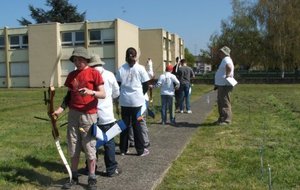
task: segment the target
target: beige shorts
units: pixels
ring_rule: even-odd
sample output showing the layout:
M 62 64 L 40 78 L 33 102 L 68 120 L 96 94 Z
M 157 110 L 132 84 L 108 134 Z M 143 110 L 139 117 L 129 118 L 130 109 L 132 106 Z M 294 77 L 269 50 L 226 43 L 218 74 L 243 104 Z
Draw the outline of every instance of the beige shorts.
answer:
M 92 160 L 96 159 L 96 140 L 95 138 L 91 136 L 91 128 L 92 124 L 97 122 L 97 114 L 87 114 L 74 110 L 70 110 L 68 114 L 68 127 L 67 131 L 68 149 L 71 158 L 72 157 L 80 157 L 80 153 L 82 149 L 83 150 L 87 159 Z

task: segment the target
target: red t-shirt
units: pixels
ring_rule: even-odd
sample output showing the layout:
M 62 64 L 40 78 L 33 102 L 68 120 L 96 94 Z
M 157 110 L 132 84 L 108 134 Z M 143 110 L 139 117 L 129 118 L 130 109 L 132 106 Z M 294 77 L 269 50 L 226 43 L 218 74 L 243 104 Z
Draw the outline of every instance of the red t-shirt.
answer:
M 104 83 L 103 79 L 100 73 L 96 70 L 92 68 L 88 67 L 88 68 L 81 70 L 75 70 L 70 73 L 69 74 L 65 82 L 65 86 L 68 87 L 71 92 L 71 97 L 70 101 L 68 105 L 70 109 L 73 109 L 82 112 L 90 114 L 95 113 L 97 113 L 97 107 L 98 99 L 90 95 L 81 95 L 79 91 L 78 90 L 85 87 L 92 90 L 97 90 L 98 85 L 103 85 Z

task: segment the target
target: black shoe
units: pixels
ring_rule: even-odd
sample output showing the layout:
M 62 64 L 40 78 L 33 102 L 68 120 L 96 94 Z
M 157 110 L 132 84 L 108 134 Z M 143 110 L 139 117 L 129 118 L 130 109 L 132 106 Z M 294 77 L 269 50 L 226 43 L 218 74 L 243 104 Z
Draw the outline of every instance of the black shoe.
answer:
M 73 185 L 77 185 L 78 183 L 78 178 L 77 177 L 73 177 L 71 181 L 69 180 L 63 185 L 61 189 L 71 189 L 71 188 Z
M 121 174 L 122 172 L 123 171 L 119 168 L 116 168 L 114 172 L 111 174 L 106 176 L 111 177 L 115 177 Z
M 91 190 L 97 190 L 97 181 L 95 177 L 95 179 L 91 178 L 89 178 L 88 181 L 88 188 L 86 189 Z

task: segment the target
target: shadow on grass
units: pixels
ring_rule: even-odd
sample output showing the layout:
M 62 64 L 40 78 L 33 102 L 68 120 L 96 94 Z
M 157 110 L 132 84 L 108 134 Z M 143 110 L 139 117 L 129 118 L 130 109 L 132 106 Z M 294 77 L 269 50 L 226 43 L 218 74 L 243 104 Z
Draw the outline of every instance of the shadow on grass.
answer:
M 34 169 L 28 169 L 17 167 L 11 168 L 13 167 L 6 166 L 2 166 L 0 167 L 1 173 L 1 175 L 4 180 L 9 182 L 12 183 L 20 185 L 21 184 L 29 184 L 27 183 L 34 185 L 49 186 L 53 181 L 54 180 L 50 177 L 42 174 L 38 172 L 34 171 Z
M 226 125 L 223 126 L 216 124 L 216 122 L 210 122 L 212 123 L 205 122 L 207 123 L 203 123 L 198 126 L 201 127 L 225 127 Z M 227 125 L 227 126 L 231 126 L 229 125 Z
M 27 166 L 31 168 L 26 168 L 23 166 L 16 167 L 12 166 L 0 166 L 0 172 L 1 170 L 0 178 L 3 178 L 4 180 L 17 185 L 26 184 L 31 184 L 35 186 L 41 186 L 45 187 L 50 185 L 54 183 L 57 183 L 62 184 L 67 178 L 56 181 L 51 177 L 45 175 L 40 172 L 36 171 L 36 168 L 42 167 L 50 171 L 65 173 L 66 173 L 66 170 L 64 165 L 53 162 L 45 161 L 45 162 L 38 159 L 32 156 L 28 156 L 23 159 L 31 166 Z
M 27 156 L 24 160 L 32 166 L 36 168 L 37 167 L 41 167 L 45 168 L 50 171 L 58 172 L 62 173 L 66 170 L 64 165 L 63 164 L 55 163 L 57 162 L 42 161 L 36 158 L 31 156 Z

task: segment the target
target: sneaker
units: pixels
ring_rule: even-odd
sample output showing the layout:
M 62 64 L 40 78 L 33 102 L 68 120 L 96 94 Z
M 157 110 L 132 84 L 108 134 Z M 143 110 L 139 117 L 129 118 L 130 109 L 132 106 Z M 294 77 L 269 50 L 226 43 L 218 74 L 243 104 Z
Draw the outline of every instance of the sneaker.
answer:
M 224 126 L 231 124 L 228 122 L 221 122 L 217 125 Z
M 143 154 L 142 154 L 138 156 L 144 157 L 142 156 L 147 156 L 150 152 L 148 149 L 144 148 L 144 150 Z
M 188 115 L 189 114 L 193 112 L 190 110 L 187 111 Z
M 91 190 L 97 190 L 97 180 L 92 178 L 89 178 L 88 181 L 88 188 L 86 189 Z
M 180 113 L 183 113 L 183 110 L 180 110 Z
M 123 156 L 129 153 L 129 150 L 125 151 L 127 152 L 121 152 L 121 154 L 119 155 Z
M 114 172 L 115 173 L 113 173 L 109 175 L 106 176 L 110 177 L 115 177 L 121 174 L 122 172 L 123 171 L 119 168 L 116 168 Z
M 63 185 L 61 189 L 71 189 L 71 188 L 73 185 L 77 185 L 78 183 L 78 178 L 77 177 L 73 177 L 71 181 L 69 180 Z
M 161 125 L 165 125 L 166 123 L 165 122 L 161 122 Z

